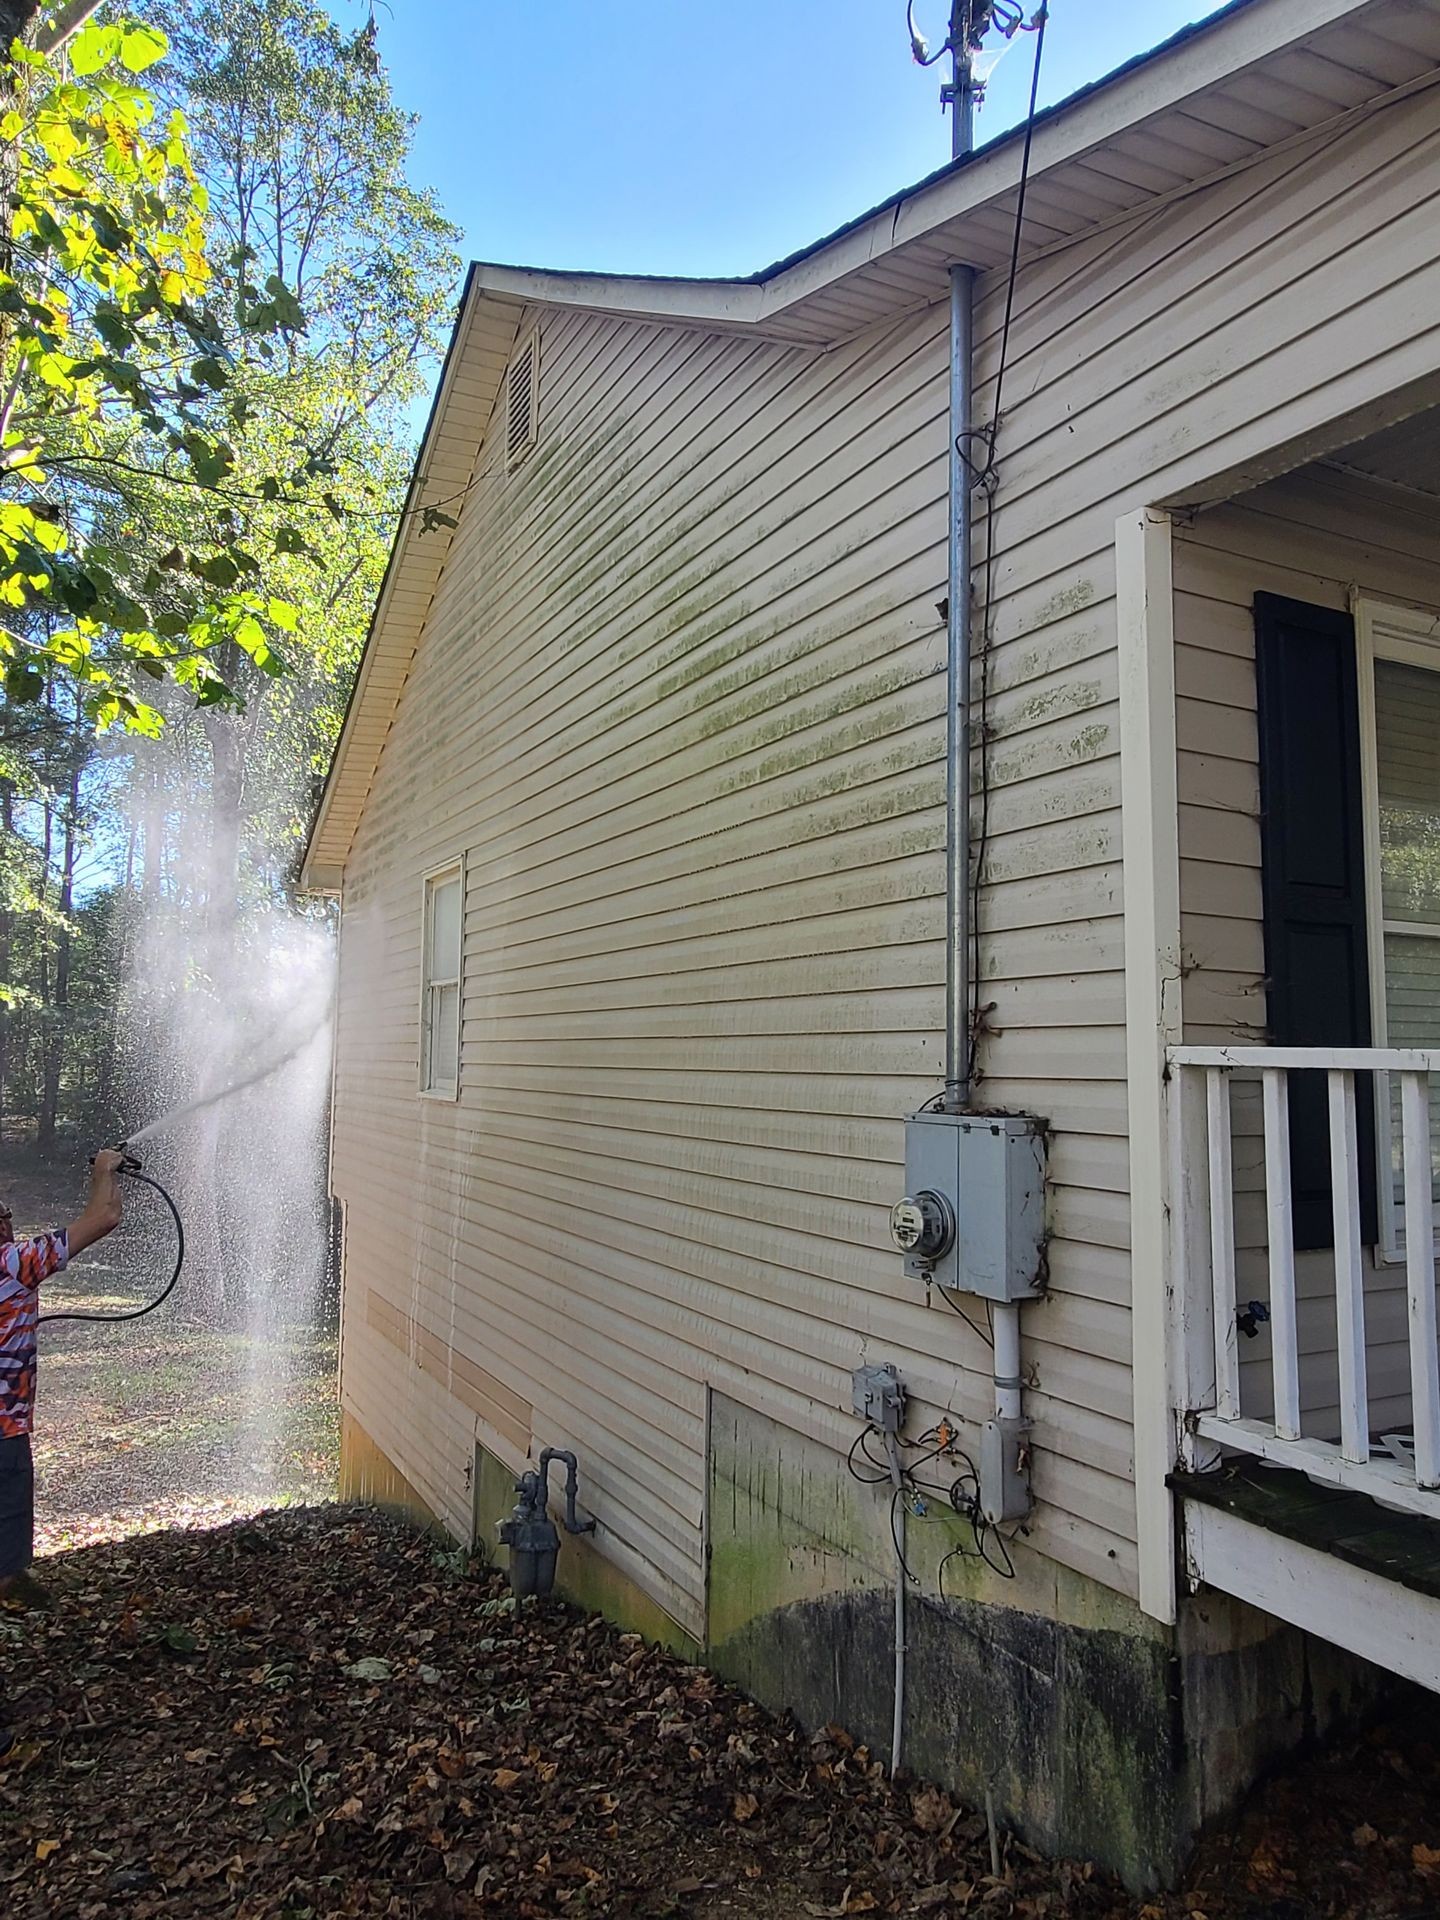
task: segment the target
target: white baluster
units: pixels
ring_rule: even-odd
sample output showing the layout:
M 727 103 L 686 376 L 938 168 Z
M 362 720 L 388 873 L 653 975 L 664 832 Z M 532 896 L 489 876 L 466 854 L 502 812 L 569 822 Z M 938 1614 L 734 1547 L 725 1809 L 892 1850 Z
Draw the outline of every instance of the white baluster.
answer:
M 1327 1074 L 1336 1291 L 1342 1454 L 1347 1461 L 1362 1463 L 1369 1459 L 1369 1427 L 1356 1097 L 1354 1074 L 1337 1069 Z
M 1281 1440 L 1301 1438 L 1292 1205 L 1286 1071 L 1267 1067 L 1262 1073 L 1265 1144 L 1266 1198 L 1270 1286 L 1269 1299 L 1275 1410 L 1275 1432 Z
M 1229 1074 L 1221 1068 L 1206 1068 L 1206 1088 L 1211 1270 L 1216 1378 L 1216 1411 L 1222 1419 L 1236 1419 L 1240 1413 L 1240 1378 L 1238 1352 L 1233 1176 Z
M 1428 1073 L 1406 1071 L 1401 1074 L 1404 1170 L 1406 1255 L 1411 1379 L 1417 1486 L 1424 1488 L 1440 1487 L 1440 1363 L 1437 1359 L 1437 1323 L 1434 1256 L 1434 1218 Z

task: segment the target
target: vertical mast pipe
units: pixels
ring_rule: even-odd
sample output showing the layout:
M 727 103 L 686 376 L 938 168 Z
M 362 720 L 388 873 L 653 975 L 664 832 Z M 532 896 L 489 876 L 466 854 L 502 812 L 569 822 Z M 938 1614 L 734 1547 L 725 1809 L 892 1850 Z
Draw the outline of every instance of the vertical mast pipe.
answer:
M 950 269 L 949 536 L 948 569 L 946 792 L 946 1028 L 944 1108 L 950 1112 L 963 1112 L 970 1095 L 970 961 L 969 778 L 971 737 L 970 694 L 972 648 L 970 574 L 971 498 L 968 437 L 971 402 L 972 322 L 974 269 L 959 263 Z

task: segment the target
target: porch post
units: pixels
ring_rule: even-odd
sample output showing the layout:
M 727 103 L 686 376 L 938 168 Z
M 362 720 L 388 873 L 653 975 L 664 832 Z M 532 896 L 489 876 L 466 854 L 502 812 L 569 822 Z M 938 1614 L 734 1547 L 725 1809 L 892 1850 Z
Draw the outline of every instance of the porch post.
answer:
M 1167 513 L 1145 508 L 1122 515 L 1115 530 L 1131 1229 L 1132 1374 L 1139 1600 L 1145 1612 L 1167 1623 L 1176 1618 L 1175 1532 L 1171 1496 L 1165 1482 L 1176 1456 L 1171 1351 L 1170 1119 L 1165 1071 L 1167 1046 L 1181 1040 L 1179 861 L 1171 522 Z

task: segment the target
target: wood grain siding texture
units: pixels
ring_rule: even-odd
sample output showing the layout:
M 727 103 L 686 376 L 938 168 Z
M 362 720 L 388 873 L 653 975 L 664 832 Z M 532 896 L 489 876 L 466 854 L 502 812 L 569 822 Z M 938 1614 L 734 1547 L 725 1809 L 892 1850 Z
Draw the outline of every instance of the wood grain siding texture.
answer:
M 472 1436 L 515 1460 L 506 1437 L 412 1366 L 354 1303 L 374 1294 L 535 1408 L 534 1442 L 575 1446 L 603 1550 L 690 1631 L 703 1634 L 705 1391 L 711 1385 L 843 1450 L 853 1437 L 848 1372 L 861 1359 L 893 1359 L 927 1411 L 987 1412 L 989 1355 L 960 1319 L 907 1290 L 885 1229 L 903 1158 L 902 1116 L 936 1091 L 942 1066 L 945 314 L 935 306 L 820 351 L 570 310 L 542 311 L 539 443 L 512 477 L 494 445 L 483 450 L 346 865 L 334 1178 L 348 1208 L 346 1405 L 436 1510 L 465 1532 Z M 1051 1296 L 1024 1314 L 1035 1436 L 1035 1547 L 1122 1590 L 1134 1591 L 1124 992 L 1113 540 L 1116 517 L 1266 452 L 1266 431 L 1307 431 L 1381 390 L 1440 307 L 1426 302 L 1432 114 L 1412 102 L 1323 147 L 1273 156 L 1165 208 L 1058 249 L 1022 271 L 1006 379 L 990 603 L 988 824 L 981 904 L 982 1100 L 1043 1113 L 1054 1125 Z M 451 1105 L 417 1099 L 420 874 L 463 850 L 468 863 L 461 1097 Z M 991 273 L 980 287 L 978 419 L 992 394 L 1004 285 Z M 1363 206 L 1390 237 L 1384 273 L 1334 272 Z
M 1188 969 L 1184 985 L 1185 1039 L 1194 1044 L 1263 1043 L 1267 1033 L 1253 603 L 1256 592 L 1275 593 L 1327 608 L 1346 610 L 1354 589 L 1394 602 L 1440 610 L 1440 502 L 1320 466 L 1258 489 L 1240 502 L 1205 513 L 1177 534 L 1175 556 L 1182 933 Z M 1323 1251 L 1297 1257 L 1302 1409 L 1308 1431 L 1321 1435 L 1338 1430 L 1338 1370 L 1331 1253 Z M 1367 1253 L 1366 1287 L 1372 1405 L 1377 1422 L 1404 1418 L 1409 1404 L 1404 1267 L 1374 1265 Z M 1233 1093 L 1240 1294 L 1264 1297 L 1265 1244 L 1263 1150 L 1258 1085 L 1242 1082 Z M 1263 1332 L 1242 1344 L 1242 1397 L 1247 1413 L 1270 1410 L 1269 1339 Z

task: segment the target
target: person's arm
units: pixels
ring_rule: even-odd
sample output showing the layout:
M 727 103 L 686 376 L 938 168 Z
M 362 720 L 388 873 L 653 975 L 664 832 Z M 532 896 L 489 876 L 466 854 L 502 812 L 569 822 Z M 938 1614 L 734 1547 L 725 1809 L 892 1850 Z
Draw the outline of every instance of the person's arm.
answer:
M 123 1207 L 118 1171 L 124 1157 L 117 1150 L 105 1149 L 96 1153 L 92 1168 L 89 1198 L 83 1212 L 71 1223 L 66 1232 L 69 1253 L 72 1257 L 110 1233 L 121 1222 Z

